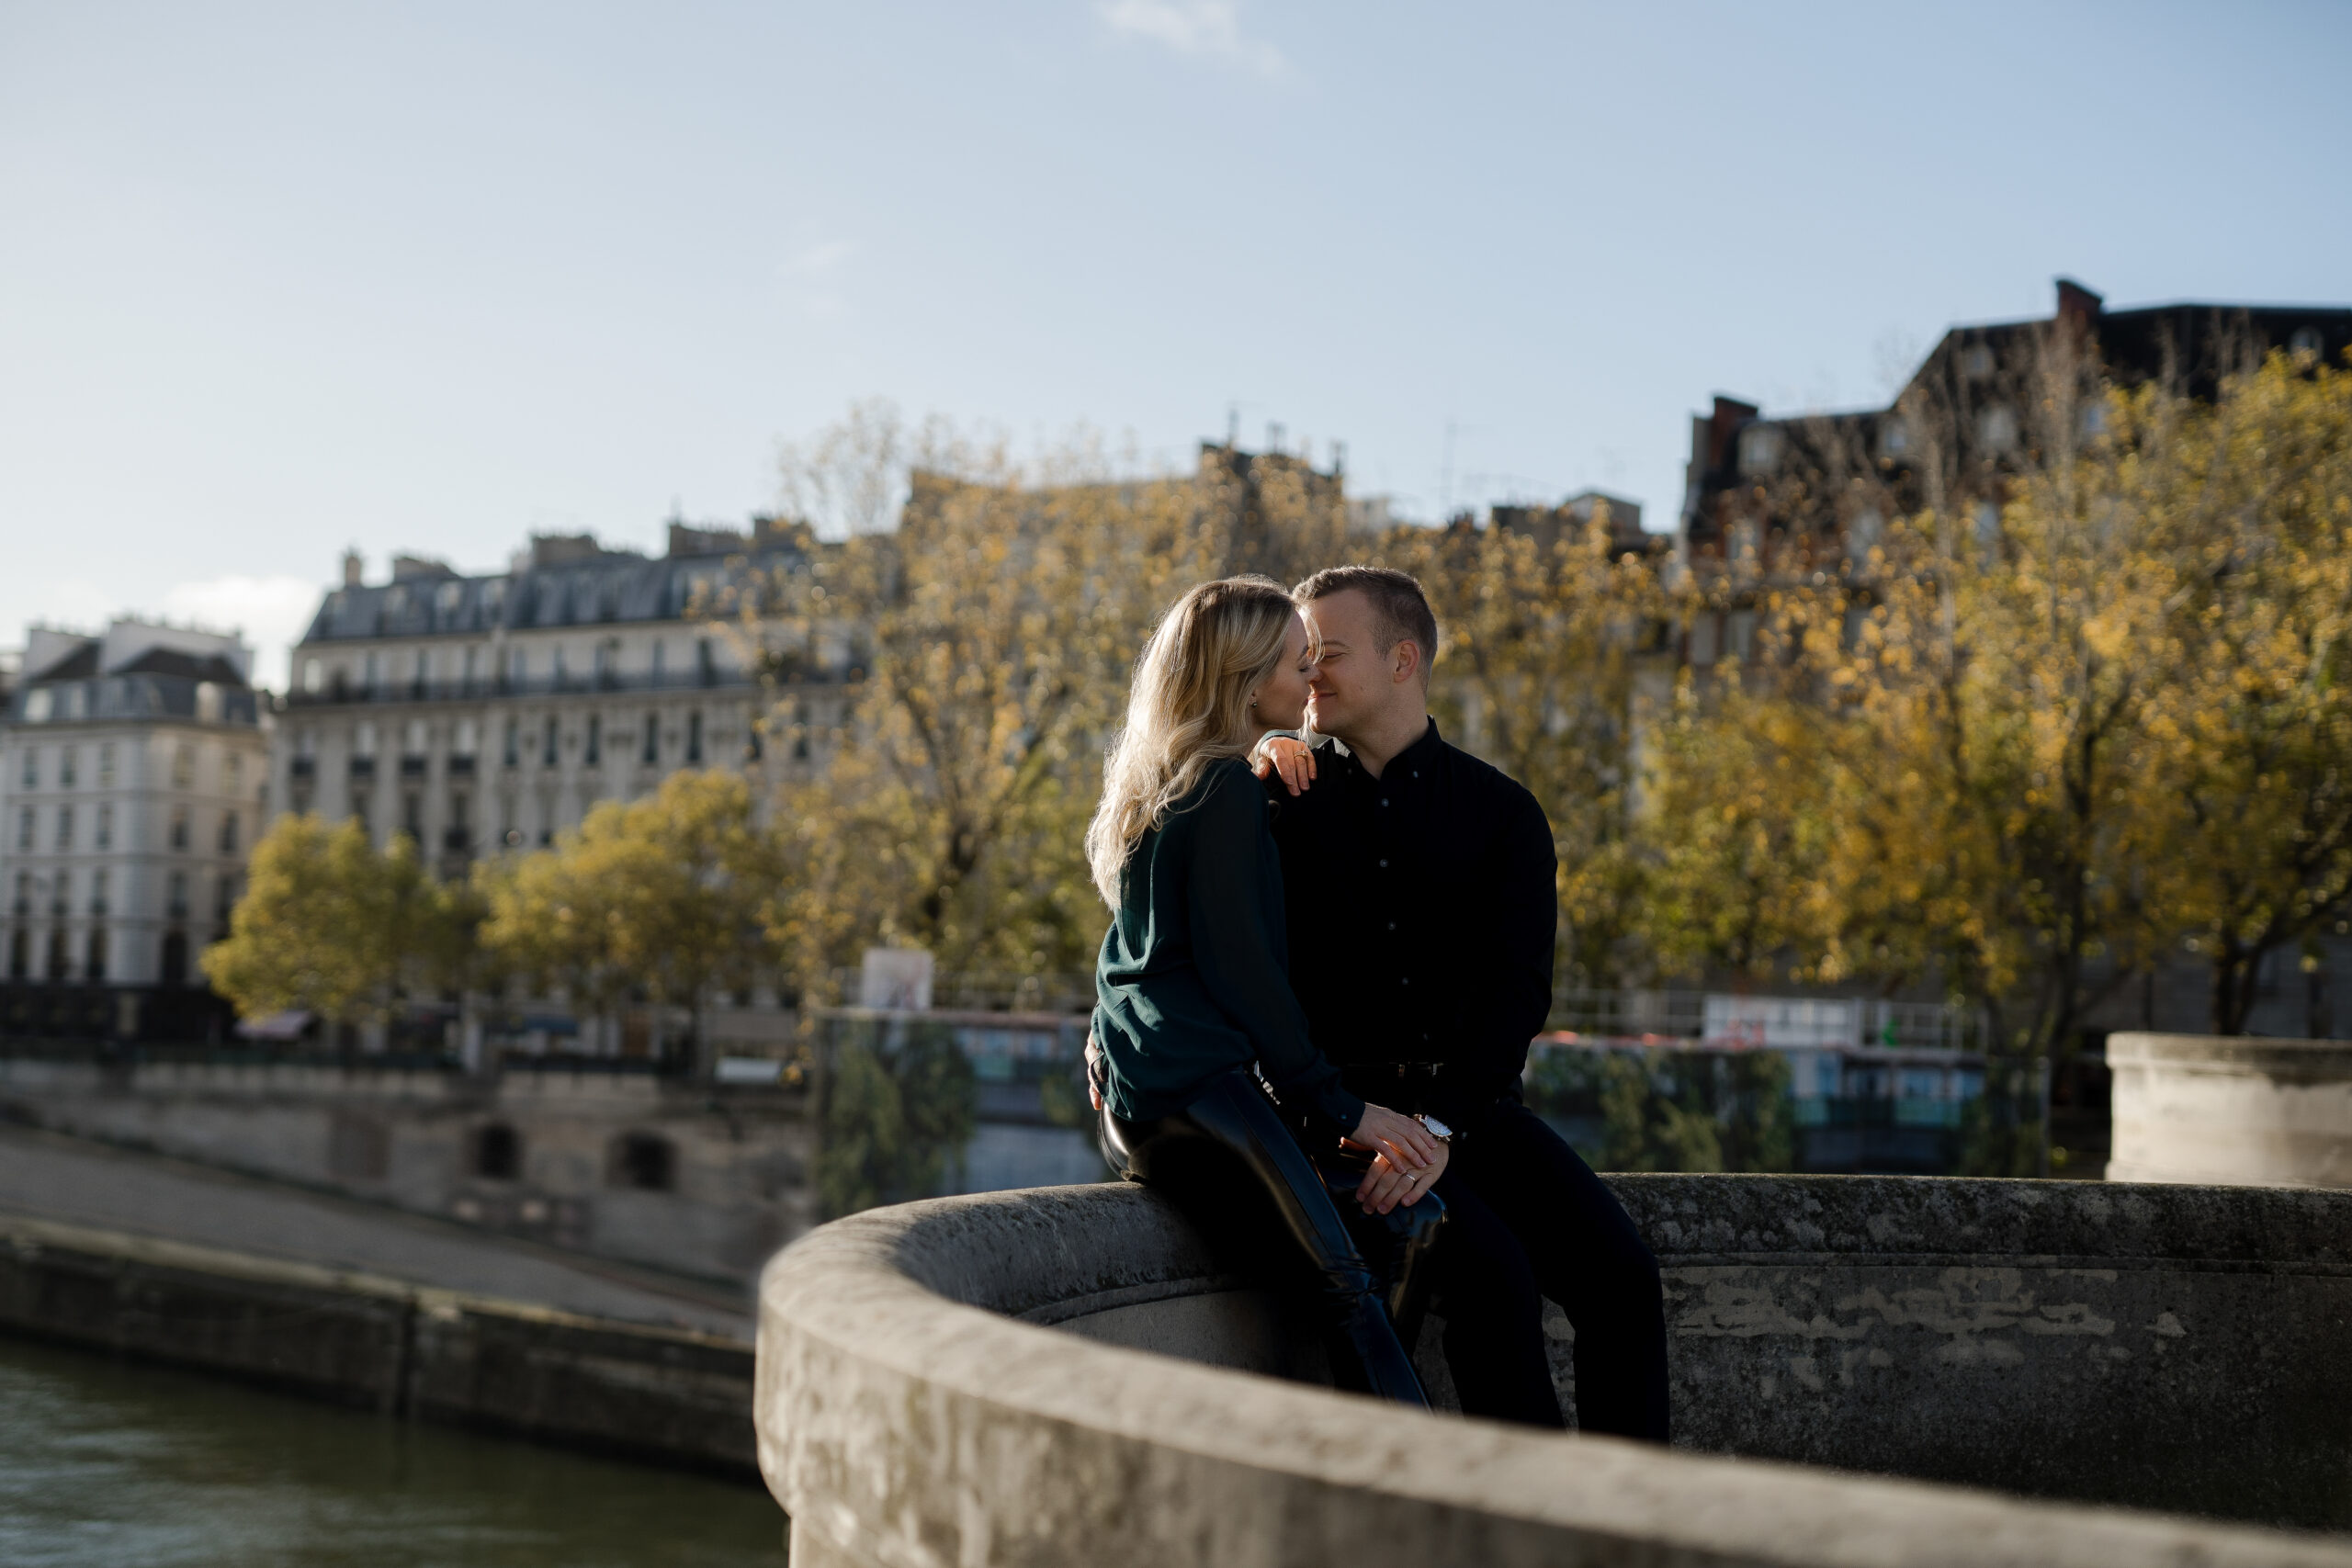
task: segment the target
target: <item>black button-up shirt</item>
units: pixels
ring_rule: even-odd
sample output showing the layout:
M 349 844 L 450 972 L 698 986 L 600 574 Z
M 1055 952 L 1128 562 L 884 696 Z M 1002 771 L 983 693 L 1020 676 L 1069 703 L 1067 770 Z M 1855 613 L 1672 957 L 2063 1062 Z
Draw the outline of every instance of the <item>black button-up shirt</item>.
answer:
M 1557 915 L 1555 848 L 1548 819 L 1532 795 L 1500 772 L 1443 741 L 1434 723 L 1374 779 L 1353 756 L 1329 747 L 1318 755 L 1318 778 L 1295 799 L 1275 777 L 1267 781 L 1283 872 L 1292 980 L 1318 1049 L 1338 1066 L 1408 1062 L 1442 1064 L 1420 1106 L 1464 1134 L 1474 1133 L 1489 1109 L 1518 1086 L 1530 1042 L 1543 1028 L 1550 1009 Z

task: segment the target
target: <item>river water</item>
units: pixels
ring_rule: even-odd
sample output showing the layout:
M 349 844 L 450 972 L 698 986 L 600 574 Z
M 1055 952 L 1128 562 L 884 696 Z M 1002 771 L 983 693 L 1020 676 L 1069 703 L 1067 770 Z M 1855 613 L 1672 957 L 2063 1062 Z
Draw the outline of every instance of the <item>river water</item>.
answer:
M 322 1405 L 200 1377 L 40 1344 L 0 1337 L 0 1563 L 12 1568 L 103 1568 L 237 1564 L 243 1568 L 466 1568 L 781 1567 L 785 1516 L 758 1487 L 631 1465 Z

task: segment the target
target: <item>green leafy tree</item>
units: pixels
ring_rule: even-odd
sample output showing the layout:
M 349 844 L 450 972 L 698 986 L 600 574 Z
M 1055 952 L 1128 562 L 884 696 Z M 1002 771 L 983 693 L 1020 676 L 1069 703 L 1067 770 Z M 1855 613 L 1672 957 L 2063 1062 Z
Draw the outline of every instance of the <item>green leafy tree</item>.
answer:
M 255 846 L 248 869 L 246 890 L 232 913 L 230 936 L 207 950 L 202 963 L 209 981 L 245 1017 L 301 1008 L 339 1025 L 383 1021 L 409 997 L 436 994 L 464 983 L 477 911 L 463 890 L 440 885 L 426 872 L 408 837 L 399 836 L 379 852 L 356 819 L 330 827 L 313 814 L 281 817 Z

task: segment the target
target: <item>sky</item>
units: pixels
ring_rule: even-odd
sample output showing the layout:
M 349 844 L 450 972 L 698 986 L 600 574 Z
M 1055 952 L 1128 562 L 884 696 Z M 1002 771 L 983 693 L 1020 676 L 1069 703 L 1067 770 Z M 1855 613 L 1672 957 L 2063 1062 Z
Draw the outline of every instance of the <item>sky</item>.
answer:
M 1091 428 L 1153 465 L 1186 465 L 1203 437 L 1344 452 L 1352 493 L 1389 493 L 1408 516 L 1599 487 L 1642 502 L 1649 527 L 1671 529 L 1693 413 L 1721 390 L 1782 411 L 1877 402 L 1950 323 L 2047 316 L 2062 273 L 2122 306 L 2176 300 L 2351 303 L 2352 6 L 2342 4 L 1600 5 L 1327 4 L 1270 0 L 998 0 L 993 4 L 243 4 L 0 1 L 0 647 L 34 622 L 94 628 L 123 610 L 244 629 L 270 684 L 349 547 L 380 581 L 395 550 L 497 570 L 534 530 L 657 550 L 668 518 L 733 524 L 777 504 L 776 451 L 876 396 L 1045 449 Z

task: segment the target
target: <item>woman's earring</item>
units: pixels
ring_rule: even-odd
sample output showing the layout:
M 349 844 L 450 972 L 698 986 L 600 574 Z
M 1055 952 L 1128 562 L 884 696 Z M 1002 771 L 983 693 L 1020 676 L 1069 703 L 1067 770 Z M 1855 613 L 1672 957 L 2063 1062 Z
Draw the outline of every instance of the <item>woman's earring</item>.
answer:
M 1258 705 L 1258 694 L 1252 693 L 1248 701 L 1248 708 L 1253 711 Z

